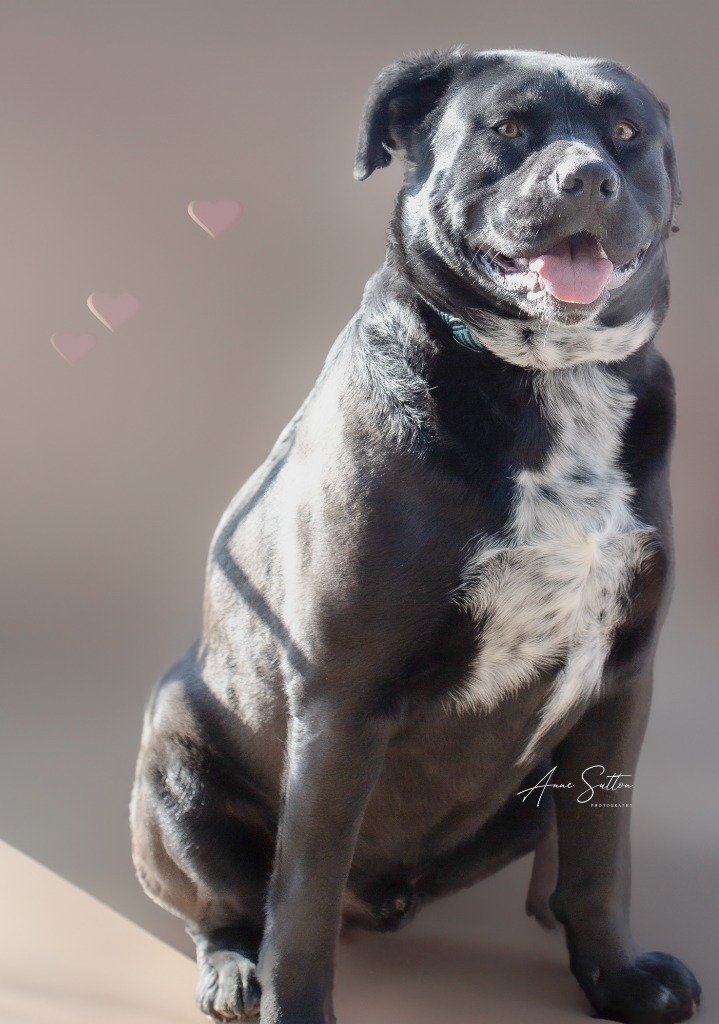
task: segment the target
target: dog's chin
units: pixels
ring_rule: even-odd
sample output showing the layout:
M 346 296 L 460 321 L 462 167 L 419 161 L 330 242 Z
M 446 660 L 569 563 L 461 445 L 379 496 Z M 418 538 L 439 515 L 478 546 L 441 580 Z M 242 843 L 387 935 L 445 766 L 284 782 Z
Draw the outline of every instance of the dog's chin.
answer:
M 530 318 L 539 320 L 545 323 L 554 322 L 564 325 L 579 325 L 587 323 L 595 319 L 611 300 L 610 291 L 605 288 L 598 298 L 590 303 L 579 303 L 562 301 L 551 295 L 547 290 L 543 289 L 538 293 L 534 293 L 529 297 L 525 295 L 502 295 L 503 301 L 512 303 Z

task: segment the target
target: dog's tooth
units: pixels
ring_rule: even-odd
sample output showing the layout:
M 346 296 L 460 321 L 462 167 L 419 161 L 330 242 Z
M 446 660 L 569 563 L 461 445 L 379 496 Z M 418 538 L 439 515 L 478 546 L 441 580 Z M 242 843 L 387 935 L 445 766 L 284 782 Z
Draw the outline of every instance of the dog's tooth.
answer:
M 529 260 L 524 257 L 517 257 L 514 262 L 519 266 L 527 268 L 529 265 Z
M 607 253 L 606 252 L 600 242 L 599 244 L 599 257 L 603 259 L 608 259 Z

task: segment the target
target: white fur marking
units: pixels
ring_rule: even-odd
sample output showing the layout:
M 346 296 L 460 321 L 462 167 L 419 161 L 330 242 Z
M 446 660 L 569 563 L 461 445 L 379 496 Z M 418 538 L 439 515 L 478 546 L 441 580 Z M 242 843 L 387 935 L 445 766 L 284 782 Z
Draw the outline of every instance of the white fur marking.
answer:
M 527 328 L 518 323 L 497 320 L 497 327 L 483 332 L 473 329 L 473 333 L 481 343 L 498 356 L 516 365 L 531 369 L 554 370 L 590 362 L 609 362 L 620 361 L 636 351 L 652 337 L 655 329 L 654 315 L 650 312 L 643 312 L 622 326 L 607 327 L 595 321 L 566 326 L 556 322 L 540 324 L 533 333 L 534 341 L 528 341 L 525 336 Z
M 471 682 L 459 704 L 489 710 L 538 677 L 541 672 L 562 659 L 564 664 L 543 707 L 535 733 L 517 763 L 529 765 L 546 733 L 571 709 L 598 696 L 604 665 L 621 609 L 621 599 L 635 569 L 646 555 L 653 533 L 634 517 L 630 508 L 632 489 L 616 464 L 622 434 L 634 402 L 626 385 L 596 363 L 540 374 L 534 387 L 554 431 L 554 446 L 540 471 L 521 470 L 516 477 L 516 500 L 511 521 L 504 535 L 480 538 L 475 555 L 466 568 L 457 597 L 482 623 L 482 646 L 473 669 Z

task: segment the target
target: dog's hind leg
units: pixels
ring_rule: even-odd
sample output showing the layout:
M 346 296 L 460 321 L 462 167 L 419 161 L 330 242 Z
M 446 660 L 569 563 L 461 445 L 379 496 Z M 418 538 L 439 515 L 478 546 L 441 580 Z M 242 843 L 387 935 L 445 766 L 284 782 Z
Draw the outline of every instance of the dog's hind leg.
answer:
M 216 724 L 206 706 L 200 710 L 190 695 L 191 688 L 179 668 L 160 685 L 147 715 L 131 805 L 134 862 L 139 879 L 150 897 L 184 921 L 197 949 L 198 977 L 196 995 L 201 1011 L 218 1020 L 246 1019 L 259 1014 L 260 988 L 254 974 L 264 926 L 264 907 L 274 845 L 274 821 L 249 777 L 207 735 L 216 736 Z
M 558 838 L 554 805 L 552 800 L 552 821 L 548 829 L 540 839 L 534 851 L 533 867 L 525 906 L 527 914 L 534 917 L 544 928 L 555 930 L 560 926 L 551 909 L 550 898 L 556 887 L 558 871 Z

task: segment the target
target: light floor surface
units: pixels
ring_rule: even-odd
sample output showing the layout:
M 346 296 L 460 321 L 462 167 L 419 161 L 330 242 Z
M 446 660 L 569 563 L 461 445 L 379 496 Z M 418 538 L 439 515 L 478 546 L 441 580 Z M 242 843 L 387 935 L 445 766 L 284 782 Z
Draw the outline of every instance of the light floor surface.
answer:
M 521 917 L 530 861 L 526 858 L 487 882 L 429 907 L 405 931 L 391 936 L 358 933 L 340 943 L 335 1000 L 339 1024 L 515 1024 L 560 1024 L 589 1021 L 585 1001 L 568 970 L 563 940 L 559 934 L 544 933 L 533 921 Z M 203 1019 L 194 1004 L 195 966 L 187 957 L 10 846 L 0 843 L 3 925 L 0 937 L 0 1023 L 5 1024 L 195 1024 Z M 698 974 L 701 968 L 681 949 Z M 711 1015 L 702 1012 L 699 1020 L 712 1021 Z

